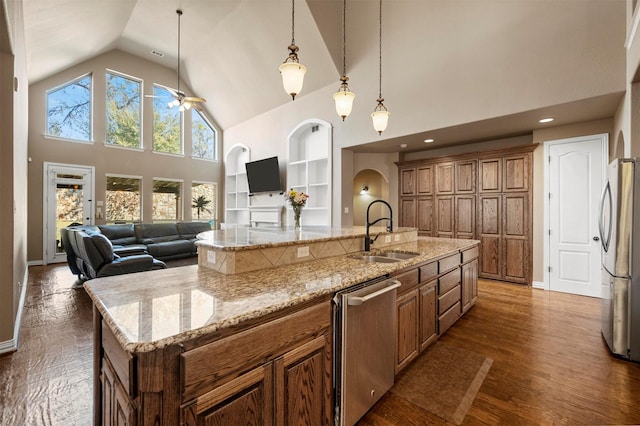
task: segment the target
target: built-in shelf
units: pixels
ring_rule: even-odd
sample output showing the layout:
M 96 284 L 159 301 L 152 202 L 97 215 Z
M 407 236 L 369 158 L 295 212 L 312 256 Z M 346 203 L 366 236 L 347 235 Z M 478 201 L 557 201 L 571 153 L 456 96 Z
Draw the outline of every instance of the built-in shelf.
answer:
M 302 226 L 331 226 L 331 185 L 327 182 L 331 182 L 332 131 L 330 123 L 320 120 L 309 120 L 300 124 L 289 136 L 288 143 L 287 186 L 287 190 L 292 188 L 297 191 L 302 191 L 310 196 L 302 214 Z M 293 213 L 291 207 L 287 204 L 286 222 L 288 226 L 293 226 Z
M 249 225 L 250 221 L 248 184 L 245 166 L 246 162 L 250 161 L 250 150 L 246 146 L 240 145 L 234 145 L 227 154 L 225 162 L 225 190 L 226 194 L 225 207 L 225 223 L 232 225 Z

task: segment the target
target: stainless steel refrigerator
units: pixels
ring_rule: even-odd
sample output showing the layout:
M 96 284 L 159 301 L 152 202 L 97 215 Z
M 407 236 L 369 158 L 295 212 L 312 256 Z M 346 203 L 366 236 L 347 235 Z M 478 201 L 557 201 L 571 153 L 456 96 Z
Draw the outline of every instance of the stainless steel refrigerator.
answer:
M 602 333 L 612 353 L 621 357 L 640 362 L 640 157 L 636 158 L 616 159 L 608 167 L 607 181 L 604 187 L 600 205 L 599 228 L 602 251 L 602 297 L 601 301 Z

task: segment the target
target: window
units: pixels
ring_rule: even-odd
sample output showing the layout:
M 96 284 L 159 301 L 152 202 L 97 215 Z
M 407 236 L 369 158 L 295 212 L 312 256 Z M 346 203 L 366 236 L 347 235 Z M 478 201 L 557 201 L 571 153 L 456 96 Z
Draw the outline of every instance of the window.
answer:
M 174 100 L 172 93 L 162 86 L 154 85 L 153 118 L 153 150 L 157 152 L 176 154 L 182 154 L 182 139 L 181 135 L 182 121 L 182 115 L 178 108 L 169 108 L 168 103 Z
M 106 144 L 111 145 L 133 148 L 142 148 L 141 131 L 141 98 L 142 86 L 141 82 L 133 79 L 109 72 L 106 72 Z
M 182 182 L 177 180 L 166 180 L 154 179 L 153 184 L 153 213 L 152 222 L 174 222 L 182 220 L 182 203 L 181 192 Z
M 107 223 L 132 223 L 141 221 L 141 185 L 142 179 L 138 177 L 117 176 L 113 176 L 106 175 L 106 192 L 105 219 Z
M 197 158 L 213 160 L 216 160 L 216 132 L 210 124 L 199 111 L 191 109 L 192 121 L 192 157 Z
M 215 219 L 216 207 L 216 183 L 192 182 L 192 220 L 203 221 L 211 221 Z
M 91 105 L 92 99 L 92 77 L 90 74 L 76 79 L 56 88 L 47 91 L 47 124 L 46 135 L 83 141 L 92 141 Z

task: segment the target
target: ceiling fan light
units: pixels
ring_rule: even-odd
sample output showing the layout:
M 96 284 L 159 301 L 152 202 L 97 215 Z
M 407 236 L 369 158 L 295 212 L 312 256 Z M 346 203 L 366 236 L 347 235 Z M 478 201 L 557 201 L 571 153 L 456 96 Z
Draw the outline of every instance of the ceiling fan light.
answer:
M 348 87 L 344 90 L 340 90 L 332 95 L 335 102 L 336 112 L 342 118 L 343 122 L 347 116 L 351 113 L 355 97 L 354 93 L 349 91 Z
M 187 111 L 188 110 L 191 108 L 191 103 L 189 102 L 184 102 L 184 107 Z
M 279 70 L 282 76 L 282 80 L 285 91 L 295 100 L 295 96 L 302 90 L 304 77 L 307 70 L 305 66 L 297 62 L 285 62 L 279 66 Z

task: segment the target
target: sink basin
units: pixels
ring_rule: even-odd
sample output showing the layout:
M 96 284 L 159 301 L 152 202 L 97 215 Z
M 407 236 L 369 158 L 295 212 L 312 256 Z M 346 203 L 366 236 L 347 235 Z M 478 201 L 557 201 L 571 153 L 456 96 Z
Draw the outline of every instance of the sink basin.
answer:
M 369 263 L 392 263 L 397 262 L 401 259 L 398 259 L 387 257 L 372 255 L 353 255 L 355 256 L 350 256 L 351 258 L 363 261 Z
M 395 252 L 394 252 L 384 252 L 377 255 L 387 258 L 390 258 L 404 260 L 413 258 L 419 255 L 418 253 Z

